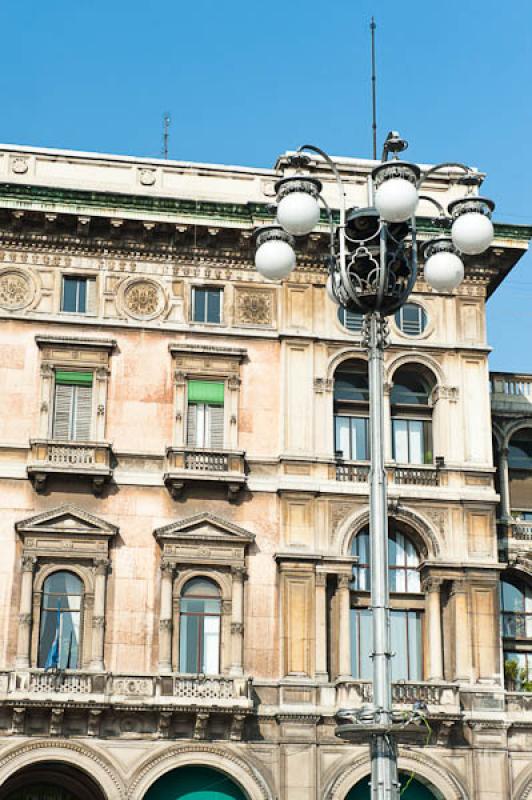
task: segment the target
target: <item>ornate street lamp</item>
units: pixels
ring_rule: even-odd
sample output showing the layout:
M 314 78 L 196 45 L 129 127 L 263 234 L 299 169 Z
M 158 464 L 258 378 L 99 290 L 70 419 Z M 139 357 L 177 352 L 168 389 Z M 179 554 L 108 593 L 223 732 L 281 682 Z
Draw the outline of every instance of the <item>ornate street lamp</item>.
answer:
M 464 269 L 460 254 L 480 254 L 490 246 L 494 234 L 491 219 L 494 203 L 473 193 L 482 180 L 477 172 L 460 163 L 442 163 L 424 172 L 415 164 L 398 160 L 397 154 L 409 146 L 397 133 L 390 131 L 384 145 L 382 163 L 373 169 L 370 181 L 374 207 L 346 209 L 342 179 L 333 160 L 317 146 L 305 145 L 289 158 L 289 165 L 297 170 L 296 175 L 277 180 L 277 225 L 260 227 L 257 232 L 256 268 L 266 279 L 277 280 L 289 275 L 297 262 L 294 248 L 296 237 L 309 234 L 320 219 L 320 201 L 326 210 L 330 233 L 327 292 L 330 299 L 347 310 L 364 314 L 363 342 L 368 352 L 371 460 L 370 477 L 370 536 L 373 686 L 373 704 L 356 710 L 342 710 L 337 716 L 337 735 L 346 739 L 355 739 L 365 732 L 370 738 L 371 800 L 399 800 L 399 790 L 395 734 L 405 723 L 404 715 L 392 711 L 391 657 L 388 570 L 388 530 L 386 476 L 384 465 L 383 370 L 384 349 L 388 342 L 388 317 L 404 305 L 413 289 L 417 275 L 416 210 L 420 199 L 431 202 L 438 210 L 437 222 L 442 234 L 423 245 L 424 279 L 438 292 L 450 292 L 463 281 Z M 458 182 L 466 187 L 467 195 L 449 204 L 448 213 L 435 199 L 419 194 L 420 187 L 429 176 L 447 167 L 459 170 Z M 303 171 L 309 167 L 310 159 L 304 151 L 316 153 L 327 163 L 335 177 L 339 193 L 340 224 L 335 224 L 332 212 L 321 194 L 321 182 Z M 421 711 L 414 709 L 412 720 L 419 721 Z

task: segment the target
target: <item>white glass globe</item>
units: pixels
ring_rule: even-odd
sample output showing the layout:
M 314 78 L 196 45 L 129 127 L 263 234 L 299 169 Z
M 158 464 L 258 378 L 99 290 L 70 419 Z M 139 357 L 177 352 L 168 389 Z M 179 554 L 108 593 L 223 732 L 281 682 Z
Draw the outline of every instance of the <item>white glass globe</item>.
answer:
M 326 286 L 326 291 L 329 298 L 334 304 L 339 305 L 339 302 L 334 293 L 332 287 L 332 277 L 330 274 L 327 279 Z
M 415 185 L 403 178 L 396 177 L 386 180 L 380 185 L 375 194 L 374 203 L 382 219 L 388 222 L 403 222 L 407 220 L 415 213 L 418 203 L 418 195 Z
M 320 209 L 317 199 L 312 195 L 306 192 L 291 192 L 283 197 L 278 204 L 277 213 L 277 219 L 280 225 L 288 232 L 293 235 L 305 235 L 311 232 L 319 221 L 320 215 Z
M 469 255 L 475 255 L 484 252 L 492 243 L 494 236 L 494 231 L 492 222 L 486 215 L 476 212 L 469 212 L 461 215 L 454 220 L 451 231 L 453 243 L 458 250 L 463 253 Z
M 425 279 L 432 288 L 438 291 L 448 292 L 454 289 L 462 282 L 464 275 L 464 267 L 462 261 L 455 253 L 443 251 L 444 252 L 438 252 L 430 256 L 425 263 L 424 270 Z
M 416 187 L 411 183 L 403 178 L 390 178 L 381 184 L 375 193 L 375 207 L 385 222 L 406 222 L 415 212 L 419 200 Z
M 260 245 L 257 250 L 255 256 L 255 265 L 258 272 L 265 278 L 269 280 L 279 280 L 290 274 L 294 267 L 296 262 L 296 255 L 292 247 L 286 242 L 282 240 L 277 239 L 267 241 Z

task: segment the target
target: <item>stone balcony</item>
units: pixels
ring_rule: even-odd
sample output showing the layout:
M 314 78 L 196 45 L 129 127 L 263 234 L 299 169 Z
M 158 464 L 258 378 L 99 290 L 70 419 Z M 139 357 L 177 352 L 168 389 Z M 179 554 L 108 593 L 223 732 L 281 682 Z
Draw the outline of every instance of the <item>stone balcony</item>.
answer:
M 218 450 L 183 447 L 168 447 L 166 453 L 166 466 L 163 478 L 172 495 L 176 499 L 180 496 L 185 485 L 195 483 L 222 483 L 226 486 L 229 500 L 234 500 L 247 481 L 245 466 L 244 451 Z
M 514 558 L 520 555 L 530 554 L 532 551 L 532 521 L 524 520 L 500 520 L 498 524 L 499 538 L 499 542 L 502 554 L 506 558 Z
M 435 487 L 441 485 L 441 469 L 430 465 L 388 465 L 386 469 L 388 483 L 394 485 L 428 486 Z M 354 462 L 342 461 L 336 463 L 335 476 L 337 481 L 359 483 L 367 483 L 369 479 L 370 466 L 369 462 Z
M 139 675 L 71 670 L 46 672 L 41 669 L 0 671 L 0 727 L 10 727 L 12 732 L 25 732 L 67 736 L 75 725 L 81 734 L 90 736 L 152 733 L 159 738 L 185 735 L 189 738 L 202 739 L 216 731 L 223 738 L 240 740 L 245 719 L 253 710 L 251 679 L 236 677 L 193 675 Z M 42 707 L 51 710 L 43 720 Z
M 491 387 L 491 405 L 493 413 L 512 414 L 532 414 L 532 375 L 528 374 L 506 373 L 491 373 L 490 377 Z
M 112 456 L 110 443 L 101 442 L 76 442 L 48 439 L 32 439 L 30 443 L 30 454 L 27 472 L 32 481 L 37 492 L 41 492 L 45 490 L 48 478 L 55 475 L 71 477 L 75 475 L 88 479 L 91 483 L 95 494 L 101 494 L 105 484 L 112 476 L 111 460 Z
M 423 702 L 428 706 L 429 714 L 459 714 L 460 708 L 459 687 L 453 683 L 444 683 L 413 681 L 403 681 L 392 684 L 392 699 L 394 707 L 406 709 L 417 702 Z M 336 688 L 335 707 L 340 708 L 357 708 L 364 704 L 372 702 L 372 683 L 363 681 L 348 681 L 337 684 Z

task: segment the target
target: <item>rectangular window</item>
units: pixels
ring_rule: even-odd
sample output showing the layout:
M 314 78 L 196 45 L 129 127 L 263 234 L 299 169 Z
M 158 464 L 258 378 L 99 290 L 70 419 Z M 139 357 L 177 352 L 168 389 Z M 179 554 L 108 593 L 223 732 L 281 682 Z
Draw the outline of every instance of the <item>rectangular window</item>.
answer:
M 341 415 L 335 415 L 335 452 L 343 459 L 359 461 L 364 461 L 369 460 L 368 435 L 368 419 L 364 417 L 345 416 Z
M 193 321 L 200 322 L 204 322 L 216 324 L 221 322 L 222 296 L 222 289 L 213 289 L 193 288 Z
M 95 291 L 96 281 L 92 278 L 86 278 L 71 276 L 63 276 L 61 311 L 80 313 L 95 313 Z
M 187 446 L 201 448 L 224 449 L 224 386 L 223 382 L 191 380 L 188 384 L 187 440 Z
M 59 440 L 72 441 L 86 441 L 91 439 L 92 398 L 93 373 L 59 370 L 55 370 L 55 379 L 54 408 L 52 437 Z
M 410 464 L 428 464 L 433 462 L 431 428 L 431 422 L 427 420 L 392 419 L 393 439 L 393 458 L 397 463 Z

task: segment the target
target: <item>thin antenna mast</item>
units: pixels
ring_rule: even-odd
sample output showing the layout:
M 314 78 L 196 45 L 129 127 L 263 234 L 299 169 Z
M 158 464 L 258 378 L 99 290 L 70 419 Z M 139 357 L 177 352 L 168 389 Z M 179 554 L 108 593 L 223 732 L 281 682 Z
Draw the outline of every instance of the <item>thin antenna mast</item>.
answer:
M 377 121 L 376 98 L 376 69 L 375 46 L 375 36 L 376 24 L 373 16 L 370 23 L 371 36 L 371 45 L 372 67 L 372 121 L 373 143 L 373 159 L 377 160 Z
M 169 129 L 171 120 L 170 113 L 166 112 L 163 118 L 163 150 L 162 154 L 165 159 L 168 159 L 168 151 L 169 133 Z

